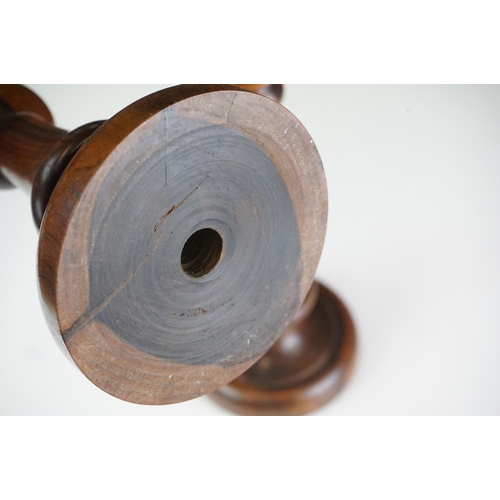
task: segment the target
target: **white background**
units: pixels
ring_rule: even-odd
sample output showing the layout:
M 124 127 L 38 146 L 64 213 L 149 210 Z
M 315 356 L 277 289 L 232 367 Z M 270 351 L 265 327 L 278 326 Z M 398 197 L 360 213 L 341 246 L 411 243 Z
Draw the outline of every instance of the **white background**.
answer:
M 329 189 L 330 209 L 327 239 L 317 277 L 341 295 L 356 321 L 359 350 L 354 375 L 342 393 L 315 415 L 500 415 L 500 309 L 497 303 L 500 297 L 500 86 L 354 86 L 286 85 L 284 103 L 308 128 L 323 158 Z M 117 400 L 94 387 L 62 354 L 45 325 L 37 295 L 35 261 L 38 236 L 31 218 L 29 198 L 21 191 L 0 191 L 0 415 L 230 415 L 208 397 L 168 407 L 142 407 Z M 52 110 L 57 125 L 68 130 L 97 119 L 106 119 L 135 100 L 166 85 L 31 86 Z

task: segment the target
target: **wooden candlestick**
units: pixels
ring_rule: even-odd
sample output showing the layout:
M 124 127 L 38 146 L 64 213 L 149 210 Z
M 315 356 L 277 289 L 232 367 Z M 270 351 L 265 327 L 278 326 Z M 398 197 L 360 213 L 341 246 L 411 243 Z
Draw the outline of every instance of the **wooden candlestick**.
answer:
M 139 100 L 105 122 L 89 124 L 69 133 L 53 126 L 51 116 L 44 103 L 23 86 L 0 86 L 0 170 L 4 187 L 10 183 L 31 192 L 34 219 L 40 226 L 38 257 L 38 280 L 42 307 L 51 332 L 65 353 L 96 386 L 122 400 L 144 404 L 168 404 L 188 400 L 221 388 L 247 370 L 269 350 L 296 315 L 312 284 L 325 237 L 327 210 L 326 183 L 319 154 L 303 125 L 278 102 L 232 85 L 184 85 L 166 89 Z
M 331 290 L 315 281 L 302 306 L 291 324 L 269 351 L 254 365 L 240 377 L 211 395 L 220 404 L 234 412 L 245 415 L 300 415 L 312 412 L 330 401 L 342 389 L 349 378 L 354 364 L 356 342 L 354 325 L 348 310 L 339 298 Z M 268 96 L 276 100 L 281 100 L 284 88 L 280 85 L 241 85 L 242 87 Z

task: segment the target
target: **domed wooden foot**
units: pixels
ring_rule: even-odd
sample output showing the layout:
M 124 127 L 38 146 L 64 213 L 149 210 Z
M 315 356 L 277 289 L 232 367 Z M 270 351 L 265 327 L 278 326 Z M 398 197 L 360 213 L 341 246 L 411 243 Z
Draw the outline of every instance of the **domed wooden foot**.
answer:
M 324 405 L 334 397 L 344 385 L 352 371 L 355 349 L 355 334 L 353 322 L 347 309 L 336 295 L 324 286 L 315 281 L 295 320 L 272 348 L 253 366 L 240 377 L 211 395 L 218 403 L 236 413 L 244 415 L 301 415 L 309 413 Z

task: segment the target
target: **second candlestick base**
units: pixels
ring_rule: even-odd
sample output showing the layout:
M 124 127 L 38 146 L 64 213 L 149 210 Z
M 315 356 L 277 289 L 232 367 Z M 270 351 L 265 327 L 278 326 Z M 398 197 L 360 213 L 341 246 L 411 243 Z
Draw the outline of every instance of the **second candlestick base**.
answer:
M 221 405 L 236 413 L 244 415 L 301 415 L 311 413 L 331 400 L 345 384 L 352 370 L 355 350 L 355 334 L 353 322 L 347 309 L 338 297 L 331 291 L 319 283 L 314 283 L 297 317 L 278 341 L 260 360 L 241 376 L 211 395 Z

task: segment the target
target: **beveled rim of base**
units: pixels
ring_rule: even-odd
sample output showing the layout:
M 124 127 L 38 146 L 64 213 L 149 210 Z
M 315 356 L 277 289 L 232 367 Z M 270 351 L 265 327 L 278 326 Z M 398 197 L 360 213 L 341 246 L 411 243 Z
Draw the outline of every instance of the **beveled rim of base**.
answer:
M 235 100 L 227 99 L 234 95 L 241 95 L 245 102 L 262 98 L 269 113 L 276 114 L 276 106 L 285 114 L 294 115 L 277 103 L 237 87 L 228 85 L 188 85 L 168 88 L 144 98 L 129 106 L 102 125 L 78 151 L 63 174 L 50 199 L 41 227 L 38 260 L 39 287 L 45 316 L 55 338 L 62 350 L 95 385 L 112 395 L 129 402 L 154 405 L 176 403 L 206 394 L 226 384 L 248 369 L 251 363 L 235 364 L 228 368 L 212 366 L 212 372 L 202 365 L 199 370 L 206 378 L 200 386 L 197 374 L 190 374 L 189 389 L 183 394 L 170 390 L 160 393 L 160 382 L 155 385 L 158 390 L 138 390 L 134 382 L 124 381 L 125 386 L 116 390 L 116 384 L 110 386 L 101 365 L 87 369 L 87 363 L 93 358 L 84 352 L 90 346 L 75 347 L 78 341 L 76 332 L 80 331 L 79 316 L 66 312 L 66 306 L 70 301 L 66 292 L 69 288 L 64 283 L 67 267 L 62 261 L 62 256 L 73 236 L 82 237 L 78 223 L 89 216 L 90 209 L 86 204 L 97 192 L 96 184 L 106 173 L 101 168 L 119 145 L 123 146 L 139 128 L 149 127 L 166 108 L 193 97 L 197 98 L 206 94 L 224 93 L 229 105 L 225 117 L 226 122 Z M 310 286 L 322 248 L 326 226 L 326 211 L 322 207 L 327 204 L 326 184 L 320 158 L 309 135 L 304 142 L 302 152 L 315 152 L 303 155 L 309 160 L 311 170 L 307 180 L 298 175 L 304 171 L 298 167 L 302 157 L 294 158 L 294 172 L 300 180 L 300 185 L 295 187 L 300 206 L 303 216 L 309 206 L 313 206 L 312 226 L 302 222 L 301 226 L 307 236 L 301 235 L 304 247 L 303 262 L 308 271 L 303 271 L 299 289 L 307 291 Z M 138 359 L 137 363 L 146 368 L 165 385 L 169 381 L 165 373 L 170 367 L 151 356 L 139 355 L 99 325 L 87 332 L 100 341 L 105 338 L 116 351 L 124 354 L 123 360 Z M 179 377 L 179 388 L 189 378 L 185 370 Z M 84 251 L 75 251 L 71 246 L 69 254 L 83 256 L 88 254 Z M 87 281 L 82 270 L 80 283 Z M 89 301 L 81 293 L 81 302 Z M 269 140 L 276 141 L 272 134 L 268 134 Z M 77 310 L 86 311 L 83 303 Z M 256 129 L 259 124 L 250 124 Z M 311 185 L 316 185 L 315 192 Z

